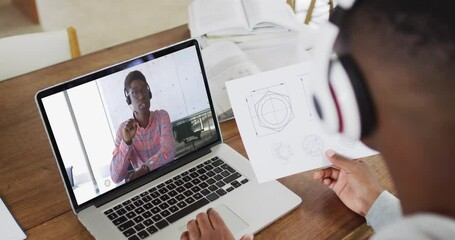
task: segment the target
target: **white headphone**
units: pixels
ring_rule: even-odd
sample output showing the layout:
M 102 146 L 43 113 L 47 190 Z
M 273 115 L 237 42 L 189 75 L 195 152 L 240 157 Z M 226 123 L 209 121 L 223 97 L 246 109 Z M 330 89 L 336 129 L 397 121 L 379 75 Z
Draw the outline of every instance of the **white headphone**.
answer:
M 339 32 L 338 26 L 330 22 L 320 25 L 319 34 L 320 39 L 314 49 L 315 63 L 313 94 L 313 100 L 315 109 L 324 127 L 331 132 L 338 132 L 352 139 L 357 140 L 368 135 L 375 127 L 376 121 L 375 114 L 372 102 L 360 70 L 354 60 L 349 54 L 345 54 L 338 56 L 334 55 L 332 51 L 334 44 Z M 356 0 L 338 0 L 338 6 L 345 10 L 349 10 Z

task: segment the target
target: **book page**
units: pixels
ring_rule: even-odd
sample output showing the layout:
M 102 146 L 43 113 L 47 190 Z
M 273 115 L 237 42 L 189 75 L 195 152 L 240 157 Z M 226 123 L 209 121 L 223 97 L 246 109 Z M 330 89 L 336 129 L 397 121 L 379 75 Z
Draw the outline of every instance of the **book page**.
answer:
M 243 3 L 248 20 L 250 29 L 259 29 L 275 27 L 276 28 L 278 26 L 287 29 L 294 30 L 298 30 L 298 23 L 294 13 L 289 5 L 285 2 L 281 0 L 243 0 Z
M 327 133 L 321 126 L 311 101 L 312 77 L 311 70 L 313 66 L 311 61 L 306 61 L 298 64 L 274 70 L 227 82 L 226 85 L 238 128 L 247 153 L 257 178 L 260 183 L 297 173 L 326 166 L 331 164 L 324 154 L 326 150 L 331 149 L 343 155 L 354 159 L 377 154 L 377 152 L 368 148 L 360 142 L 352 140 L 340 135 Z
M 241 0 L 194 0 L 189 7 L 190 24 L 189 24 L 192 37 L 201 36 L 208 33 L 213 33 L 221 31 L 244 32 L 248 30 L 248 25 Z

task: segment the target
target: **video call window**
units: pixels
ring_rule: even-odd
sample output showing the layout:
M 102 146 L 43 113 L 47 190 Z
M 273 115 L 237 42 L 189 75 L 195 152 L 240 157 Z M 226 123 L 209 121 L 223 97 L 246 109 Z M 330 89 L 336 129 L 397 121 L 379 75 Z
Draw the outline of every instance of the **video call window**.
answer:
M 152 95 L 150 102 L 150 111 L 164 113 L 168 115 L 174 157 L 171 161 L 178 161 L 180 157 L 212 142 L 219 137 L 217 134 L 196 51 L 193 46 L 155 59 L 150 55 L 135 61 L 131 62 L 127 68 L 62 92 L 44 98 L 43 103 L 64 164 L 78 203 L 81 204 L 112 189 L 125 183 L 127 178 L 115 183 L 111 175 L 111 164 L 115 151 L 115 142 L 117 131 L 125 121 L 133 117 L 134 106 L 127 104 L 126 96 L 134 97 L 131 91 L 124 93 L 124 84 L 126 76 L 133 71 L 138 71 L 143 74 Z M 132 165 L 128 170 L 128 175 L 136 170 Z M 138 96 L 143 95 L 134 93 Z

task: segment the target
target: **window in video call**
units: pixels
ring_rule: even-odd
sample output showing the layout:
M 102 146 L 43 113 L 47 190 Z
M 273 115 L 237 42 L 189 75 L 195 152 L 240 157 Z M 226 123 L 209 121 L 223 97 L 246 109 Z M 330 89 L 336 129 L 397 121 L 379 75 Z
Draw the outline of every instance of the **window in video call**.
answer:
M 196 50 L 193 46 L 146 62 L 132 62 L 128 68 L 44 98 L 43 103 L 50 124 L 78 204 L 84 203 L 133 179 L 145 164 L 149 170 L 153 171 L 185 155 L 214 141 L 218 136 L 213 119 Z M 128 120 L 133 118 L 133 110 L 147 108 L 145 97 L 149 98 L 149 89 L 152 96 L 148 106 L 152 117 L 146 128 L 138 127 L 128 148 L 118 137 L 119 132 L 124 136 L 123 128 Z M 132 72 L 138 72 L 146 78 L 146 84 L 139 83 L 138 88 L 124 90 L 125 78 Z M 131 105 L 125 100 L 129 95 Z M 128 154 L 129 159 L 119 159 Z

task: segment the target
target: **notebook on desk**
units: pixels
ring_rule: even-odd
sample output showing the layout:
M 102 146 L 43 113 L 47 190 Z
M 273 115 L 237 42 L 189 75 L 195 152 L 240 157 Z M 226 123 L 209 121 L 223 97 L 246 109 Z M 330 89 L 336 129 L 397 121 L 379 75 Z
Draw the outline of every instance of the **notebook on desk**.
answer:
M 197 40 L 188 40 L 97 71 L 39 91 L 36 95 L 36 101 L 73 210 L 80 221 L 94 237 L 101 239 L 178 239 L 186 227 L 187 222 L 201 212 L 211 208 L 217 209 L 237 238 L 246 233 L 255 233 L 293 209 L 301 202 L 300 198 L 276 181 L 258 184 L 248 161 L 242 156 L 223 142 L 210 93 Z M 147 126 L 127 124 L 128 119 L 132 119 L 145 107 L 150 109 L 150 121 Z M 133 85 L 142 82 L 135 78 L 130 84 L 131 89 L 125 88 L 124 81 L 133 72 L 140 72 L 145 78 L 145 86 L 136 90 Z M 128 132 L 133 125 L 136 133 L 130 142 L 123 131 L 128 126 Z

